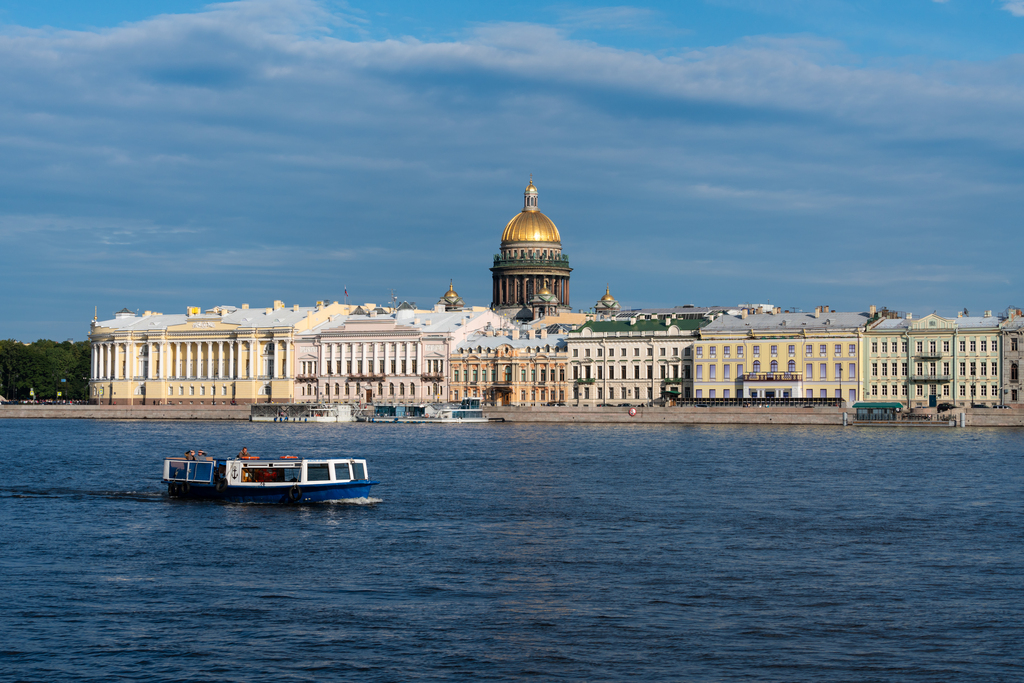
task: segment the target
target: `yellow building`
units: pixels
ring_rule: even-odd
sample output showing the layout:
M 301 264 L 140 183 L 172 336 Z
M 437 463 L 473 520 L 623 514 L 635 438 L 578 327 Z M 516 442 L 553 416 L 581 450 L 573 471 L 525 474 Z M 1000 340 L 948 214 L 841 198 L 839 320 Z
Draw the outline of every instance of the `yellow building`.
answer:
M 147 311 L 140 316 L 126 309 L 118 312 L 112 320 L 93 321 L 89 336 L 92 346 L 91 401 L 98 404 L 211 405 L 230 403 L 276 402 L 285 403 L 294 400 L 294 334 L 321 324 L 332 316 L 348 314 L 358 307 L 336 303 L 319 302 L 315 307 L 287 307 L 279 300 L 271 307 L 256 309 L 247 307 L 220 306 L 204 311 L 197 307 L 189 307 L 185 314 L 168 315 Z
M 860 364 L 863 333 L 869 318 L 868 313 L 831 311 L 828 307 L 819 307 L 812 313 L 791 313 L 775 312 L 721 316 L 699 330 L 700 339 L 693 345 L 692 376 L 695 402 L 749 401 L 753 399 L 827 402 L 847 401 L 850 406 L 864 395 Z

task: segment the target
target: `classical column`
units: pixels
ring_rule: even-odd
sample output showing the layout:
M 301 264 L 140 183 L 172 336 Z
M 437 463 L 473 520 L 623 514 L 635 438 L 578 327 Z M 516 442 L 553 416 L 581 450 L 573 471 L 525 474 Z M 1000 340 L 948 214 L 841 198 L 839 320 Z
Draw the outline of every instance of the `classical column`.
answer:
M 424 373 L 422 358 L 422 352 L 423 348 L 421 343 L 417 342 L 416 345 L 416 372 L 413 374 L 420 374 Z
M 159 363 L 157 375 L 158 379 L 167 379 L 166 364 L 167 361 L 166 356 L 166 342 L 162 341 L 158 343 L 159 349 Z
M 284 342 L 284 355 L 285 361 L 283 376 L 285 378 L 289 378 L 293 377 L 292 367 L 291 366 L 292 356 L 291 349 L 292 343 L 289 339 Z
M 347 373 L 347 369 L 345 365 L 346 357 L 346 350 L 347 344 L 342 343 L 338 345 L 339 356 L 338 363 L 339 361 L 339 366 L 338 375 L 344 375 Z
M 372 345 L 372 370 L 369 374 L 377 374 L 379 369 L 378 360 L 378 349 L 379 345 L 376 341 Z
M 156 362 L 156 345 L 152 342 L 147 342 L 148 358 L 148 364 L 146 378 L 150 380 L 154 379 L 154 374 Z
M 388 376 L 389 372 L 389 358 L 390 360 L 389 350 L 390 342 L 383 342 L 383 354 L 384 370 L 383 374 Z
M 411 350 L 409 342 L 404 342 L 404 359 L 405 371 L 403 374 L 409 375 L 412 374 L 411 361 Z
M 277 378 L 280 374 L 280 344 L 278 340 L 274 338 L 273 342 L 273 349 L 274 371 L 272 375 L 273 378 Z
M 236 340 L 231 340 L 227 342 L 227 351 L 228 355 L 227 362 L 227 377 L 230 379 L 236 379 L 235 366 L 235 348 Z
M 257 339 L 250 342 L 250 357 L 251 375 L 254 379 L 259 377 L 263 374 L 261 365 L 262 361 L 262 343 Z
M 185 341 L 185 378 L 192 378 L 195 376 L 192 358 L 192 343 L 189 341 Z

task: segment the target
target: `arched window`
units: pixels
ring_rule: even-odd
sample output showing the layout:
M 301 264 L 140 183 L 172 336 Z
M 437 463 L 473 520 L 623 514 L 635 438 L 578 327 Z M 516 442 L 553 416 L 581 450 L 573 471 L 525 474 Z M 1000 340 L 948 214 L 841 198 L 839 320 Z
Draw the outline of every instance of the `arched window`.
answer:
M 264 350 L 264 353 L 268 355 L 272 355 L 274 352 L 274 344 L 272 343 L 267 343 Z
M 772 360 L 770 366 L 770 371 L 774 373 L 779 371 L 778 370 L 778 363 L 776 360 Z
M 411 383 L 410 383 L 409 387 L 409 391 L 410 395 L 415 396 L 415 384 Z
M 755 360 L 753 363 L 752 369 L 753 373 L 759 373 L 761 370 L 761 365 L 759 360 Z
M 395 393 L 395 386 L 392 382 L 389 385 L 389 395 L 394 397 Z
M 796 371 L 796 364 L 794 360 L 790 360 L 788 364 L 788 372 L 792 373 Z
M 405 394 L 405 384 L 400 382 L 399 387 L 399 394 L 402 396 L 406 395 Z
M 1012 363 L 1011 366 L 1010 379 L 1016 382 L 1019 378 L 1019 371 L 1017 363 Z

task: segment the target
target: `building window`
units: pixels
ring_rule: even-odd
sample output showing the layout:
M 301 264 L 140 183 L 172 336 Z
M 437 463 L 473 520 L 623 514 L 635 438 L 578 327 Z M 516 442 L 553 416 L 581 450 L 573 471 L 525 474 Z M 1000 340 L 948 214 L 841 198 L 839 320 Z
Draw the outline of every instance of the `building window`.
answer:
M 723 367 L 723 379 L 728 380 L 730 379 L 730 367 L 728 364 L 724 364 Z
M 929 352 L 934 353 L 935 353 L 937 348 L 936 343 L 936 341 L 932 340 L 930 341 L 929 342 Z
M 703 366 L 701 365 L 696 365 L 695 376 L 697 380 L 702 380 L 703 378 Z
M 788 355 L 791 356 L 795 356 L 795 345 L 789 345 L 788 348 Z
M 778 354 L 778 346 L 776 345 L 771 345 L 770 348 L 770 352 L 772 356 L 777 356 Z
M 696 389 L 695 394 L 695 398 L 702 398 L 702 389 Z
M 1014 351 L 1018 351 L 1018 338 L 1016 337 L 1012 337 L 1011 340 L 1011 350 Z
M 580 351 L 576 348 L 574 348 L 573 351 L 573 357 L 578 357 L 579 355 L 578 351 Z
M 1019 369 L 1017 363 L 1012 363 L 1010 370 L 1010 381 L 1019 381 Z
M 819 356 L 822 357 L 826 357 L 827 355 L 827 346 L 826 344 L 823 344 L 819 345 Z
M 695 357 L 698 358 L 703 358 L 703 347 L 699 346 L 698 346 L 696 347 L 695 348 Z
M 744 347 L 740 346 L 736 346 L 736 357 L 739 358 L 743 358 L 744 356 Z
M 660 356 L 666 356 L 666 353 L 667 349 L 663 347 L 661 348 L 660 349 Z
M 839 356 L 843 355 L 842 354 L 842 345 L 840 344 L 835 344 L 834 349 L 834 355 Z
M 755 360 L 753 363 L 752 368 L 753 373 L 760 373 L 761 369 L 761 365 L 759 360 Z
M 710 389 L 709 392 L 709 398 L 713 399 L 716 398 L 716 390 L 714 389 Z
M 975 340 L 971 340 L 970 343 L 970 351 L 972 352 L 976 352 L 977 350 L 977 344 Z
M 813 364 L 808 362 L 805 366 L 805 380 L 813 380 Z
M 716 378 L 716 365 L 709 365 L 709 380 L 715 380 Z
M 872 385 L 871 390 L 871 395 L 873 396 L 877 396 L 878 394 L 878 386 L 876 385 Z
M 942 390 L 942 394 L 945 398 L 950 396 L 950 389 L 948 383 L 947 385 L 943 385 Z
M 887 392 L 888 386 L 886 385 L 881 385 L 881 395 L 884 396 L 888 396 Z
M 919 384 L 917 385 L 916 386 L 916 396 L 918 397 L 922 397 L 923 395 L 923 385 Z
M 754 345 L 752 351 L 753 355 L 755 356 L 759 356 L 760 354 L 760 346 L 758 345 Z
M 851 357 L 855 357 L 856 355 L 856 345 L 854 344 L 849 344 L 848 349 L 848 356 Z
M 970 374 L 971 376 L 975 376 L 977 375 L 976 368 L 976 362 L 971 362 L 970 365 Z
M 770 370 L 773 374 L 774 373 L 778 372 L 778 363 L 776 360 L 772 360 L 770 364 Z
M 788 362 L 788 366 L 787 368 L 788 372 L 792 373 L 796 372 L 796 363 L 793 359 Z
M 872 363 L 871 366 L 871 375 L 877 377 L 878 375 L 878 363 Z
M 982 339 L 980 343 L 980 351 L 983 352 L 987 352 L 987 340 Z
M 965 385 L 960 385 L 959 388 L 959 396 L 964 397 L 966 397 L 966 389 Z
M 923 351 L 923 341 L 920 340 L 916 342 L 916 352 L 918 353 L 922 353 Z
M 731 347 L 727 346 L 723 346 L 723 354 L 724 358 L 730 358 L 731 356 Z

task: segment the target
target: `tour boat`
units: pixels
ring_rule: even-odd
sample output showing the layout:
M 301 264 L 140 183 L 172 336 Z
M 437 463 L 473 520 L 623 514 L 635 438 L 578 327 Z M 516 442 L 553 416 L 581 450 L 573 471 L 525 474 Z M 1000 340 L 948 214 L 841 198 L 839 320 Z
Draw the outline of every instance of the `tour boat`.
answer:
M 180 457 L 166 457 L 163 466 L 163 482 L 167 484 L 169 497 L 217 500 L 241 503 L 306 503 L 368 498 L 372 486 L 380 482 L 368 480 L 366 460 L 344 458 L 309 459 L 292 456 L 263 459 L 253 456 L 241 456 L 237 458 L 223 459 L 212 458 L 193 460 Z

